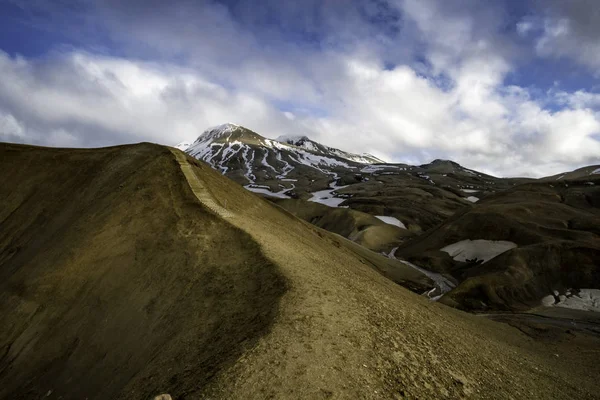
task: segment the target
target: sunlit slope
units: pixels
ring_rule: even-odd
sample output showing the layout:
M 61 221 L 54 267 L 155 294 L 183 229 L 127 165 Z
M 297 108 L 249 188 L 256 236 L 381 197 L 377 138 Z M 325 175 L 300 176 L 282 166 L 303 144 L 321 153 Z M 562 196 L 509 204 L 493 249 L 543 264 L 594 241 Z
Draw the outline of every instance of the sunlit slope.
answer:
M 0 146 L 0 194 L 5 201 L 0 212 L 0 316 L 7 327 L 0 332 L 0 398 L 114 398 L 144 399 L 167 392 L 175 399 L 322 398 L 593 398 L 598 392 L 598 366 L 583 355 L 572 364 L 510 327 L 478 318 L 430 301 L 403 288 L 376 272 L 379 255 L 351 250 L 344 239 L 314 227 L 249 192 L 199 161 L 188 158 L 189 169 L 200 182 L 192 192 L 176 150 L 146 144 L 97 150 L 56 150 L 10 145 Z M 207 200 L 227 211 L 225 219 L 202 204 Z
M 278 315 L 269 333 L 259 339 L 258 345 L 225 374 L 218 377 L 212 395 L 216 398 L 379 398 L 505 398 L 540 397 L 570 398 L 574 395 L 592 399 L 599 388 L 593 377 L 598 371 L 593 354 L 584 354 L 569 367 L 545 346 L 536 343 L 515 329 L 463 313 L 432 302 L 397 285 L 375 272 L 369 259 L 350 249 L 349 242 L 297 219 L 278 208 L 222 178 L 217 172 L 203 168 L 195 171 L 217 199 L 227 199 L 227 207 L 234 215 L 229 221 L 250 234 L 261 246 L 266 256 L 276 264 L 288 284 L 288 289 L 280 300 Z

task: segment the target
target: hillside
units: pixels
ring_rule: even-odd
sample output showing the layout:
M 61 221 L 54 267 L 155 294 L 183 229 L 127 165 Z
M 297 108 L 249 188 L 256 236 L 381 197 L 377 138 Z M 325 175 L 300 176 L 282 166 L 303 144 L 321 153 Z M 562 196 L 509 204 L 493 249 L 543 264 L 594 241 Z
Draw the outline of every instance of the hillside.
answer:
M 375 271 L 385 264 L 417 286 L 431 283 L 405 264 L 371 254 L 364 256 L 346 240 L 302 221 L 226 179 L 206 165 L 173 149 L 147 144 L 91 150 L 53 149 L 3 144 L 0 148 L 0 197 L 6 199 L 0 212 L 0 316 L 9 328 L 0 331 L 0 399 L 59 398 L 147 398 L 168 392 L 174 399 L 323 398 L 570 398 L 593 399 L 599 391 L 597 353 L 576 350 L 598 348 L 598 338 L 574 329 L 559 342 L 550 345 L 533 339 L 515 328 L 458 311 L 430 301 L 403 288 Z
M 582 290 L 600 290 L 600 175 L 587 175 L 585 179 L 565 181 L 547 180 L 521 185 L 488 197 L 467 210 L 457 213 L 439 226 L 400 246 L 396 254 L 426 268 L 452 275 L 461 284 L 443 298 L 442 302 L 469 309 L 481 310 L 494 309 L 527 309 L 540 305 L 545 297 L 551 297 L 550 305 L 564 301 L 561 296 L 569 297 Z M 595 307 L 600 311 L 600 303 Z
M 300 218 L 314 225 L 342 236 L 372 251 L 388 253 L 395 247 L 414 236 L 413 232 L 389 220 L 383 220 L 369 214 L 347 208 L 330 207 L 316 202 L 309 202 L 293 199 L 273 199 L 271 201 Z
M 214 374 L 237 358 L 267 330 L 276 313 L 277 303 L 285 288 L 285 280 L 273 263 L 263 256 L 258 245 L 246 234 L 198 206 L 167 148 L 145 144 L 96 150 L 54 150 L 13 145 L 1 145 L 0 196 L 3 200 L 0 216 L 0 313 L 5 329 L 0 330 L 0 382 L 0 399 L 39 398 L 50 392 L 49 398 L 113 398 L 120 393 L 122 398 L 147 398 L 150 393 L 130 392 L 134 381 L 145 386 L 152 375 L 161 374 L 163 363 L 178 364 L 178 374 L 174 382 L 185 381 L 185 371 L 194 368 L 194 385 L 204 386 Z

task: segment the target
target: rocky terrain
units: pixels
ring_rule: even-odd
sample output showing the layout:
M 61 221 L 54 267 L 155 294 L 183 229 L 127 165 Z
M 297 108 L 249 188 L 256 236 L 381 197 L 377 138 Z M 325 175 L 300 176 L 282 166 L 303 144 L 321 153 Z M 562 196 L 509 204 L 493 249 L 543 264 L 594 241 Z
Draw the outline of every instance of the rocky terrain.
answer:
M 431 287 L 432 278 L 394 257 L 418 244 L 408 245 L 386 258 L 341 236 L 310 224 L 223 177 L 219 172 L 173 148 L 146 144 L 90 150 L 54 149 L 0 143 L 0 315 L 5 329 L 0 330 L 0 399 L 119 399 L 149 399 L 161 395 L 175 399 L 321 398 L 376 399 L 456 398 L 493 399 L 520 398 L 597 399 L 599 367 L 597 353 L 600 342 L 586 327 L 551 325 L 529 320 L 501 323 L 453 309 L 403 288 L 399 283 L 419 292 Z M 584 185 L 576 191 L 548 186 L 584 212 L 583 199 L 597 199 Z M 498 193 L 474 207 L 468 206 L 452 221 L 498 202 L 513 204 Z M 501 238 L 517 242 L 538 240 L 524 228 L 523 232 Z M 591 228 L 569 239 L 595 243 Z M 557 197 L 555 206 L 567 215 L 570 211 Z M 559 228 L 548 225 L 546 235 L 554 235 Z M 369 217 L 356 213 L 355 220 Z

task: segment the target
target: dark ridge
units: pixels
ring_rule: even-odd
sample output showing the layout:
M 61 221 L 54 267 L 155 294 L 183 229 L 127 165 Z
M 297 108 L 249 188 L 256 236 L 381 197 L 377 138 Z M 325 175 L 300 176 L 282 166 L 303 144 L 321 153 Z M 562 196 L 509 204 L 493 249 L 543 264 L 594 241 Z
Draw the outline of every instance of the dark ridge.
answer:
M 0 148 L 0 222 L 0 315 L 3 325 L 0 335 L 0 399 L 62 398 L 67 399 L 150 398 L 166 391 L 178 399 L 191 398 L 210 390 L 213 379 L 270 329 L 286 285 L 276 266 L 263 256 L 259 246 L 249 235 L 207 212 L 195 199 L 169 151 L 159 145 L 144 144 L 93 150 L 61 150 L 2 144 Z

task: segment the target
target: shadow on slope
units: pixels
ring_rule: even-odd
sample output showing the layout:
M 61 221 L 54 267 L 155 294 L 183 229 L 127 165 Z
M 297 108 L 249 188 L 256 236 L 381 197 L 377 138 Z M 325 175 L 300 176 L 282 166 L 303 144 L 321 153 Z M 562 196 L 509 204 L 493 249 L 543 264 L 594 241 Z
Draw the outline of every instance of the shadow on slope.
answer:
M 270 327 L 286 285 L 275 266 L 263 256 L 259 247 L 247 234 L 207 212 L 196 200 L 168 148 L 147 144 L 90 150 L 52 149 L 6 144 L 0 144 L 0 280 L 0 314 L 3 324 L 0 336 L 0 399 L 50 398 L 146 398 L 166 391 L 185 399 L 187 393 L 200 393 L 219 371 L 230 365 Z

